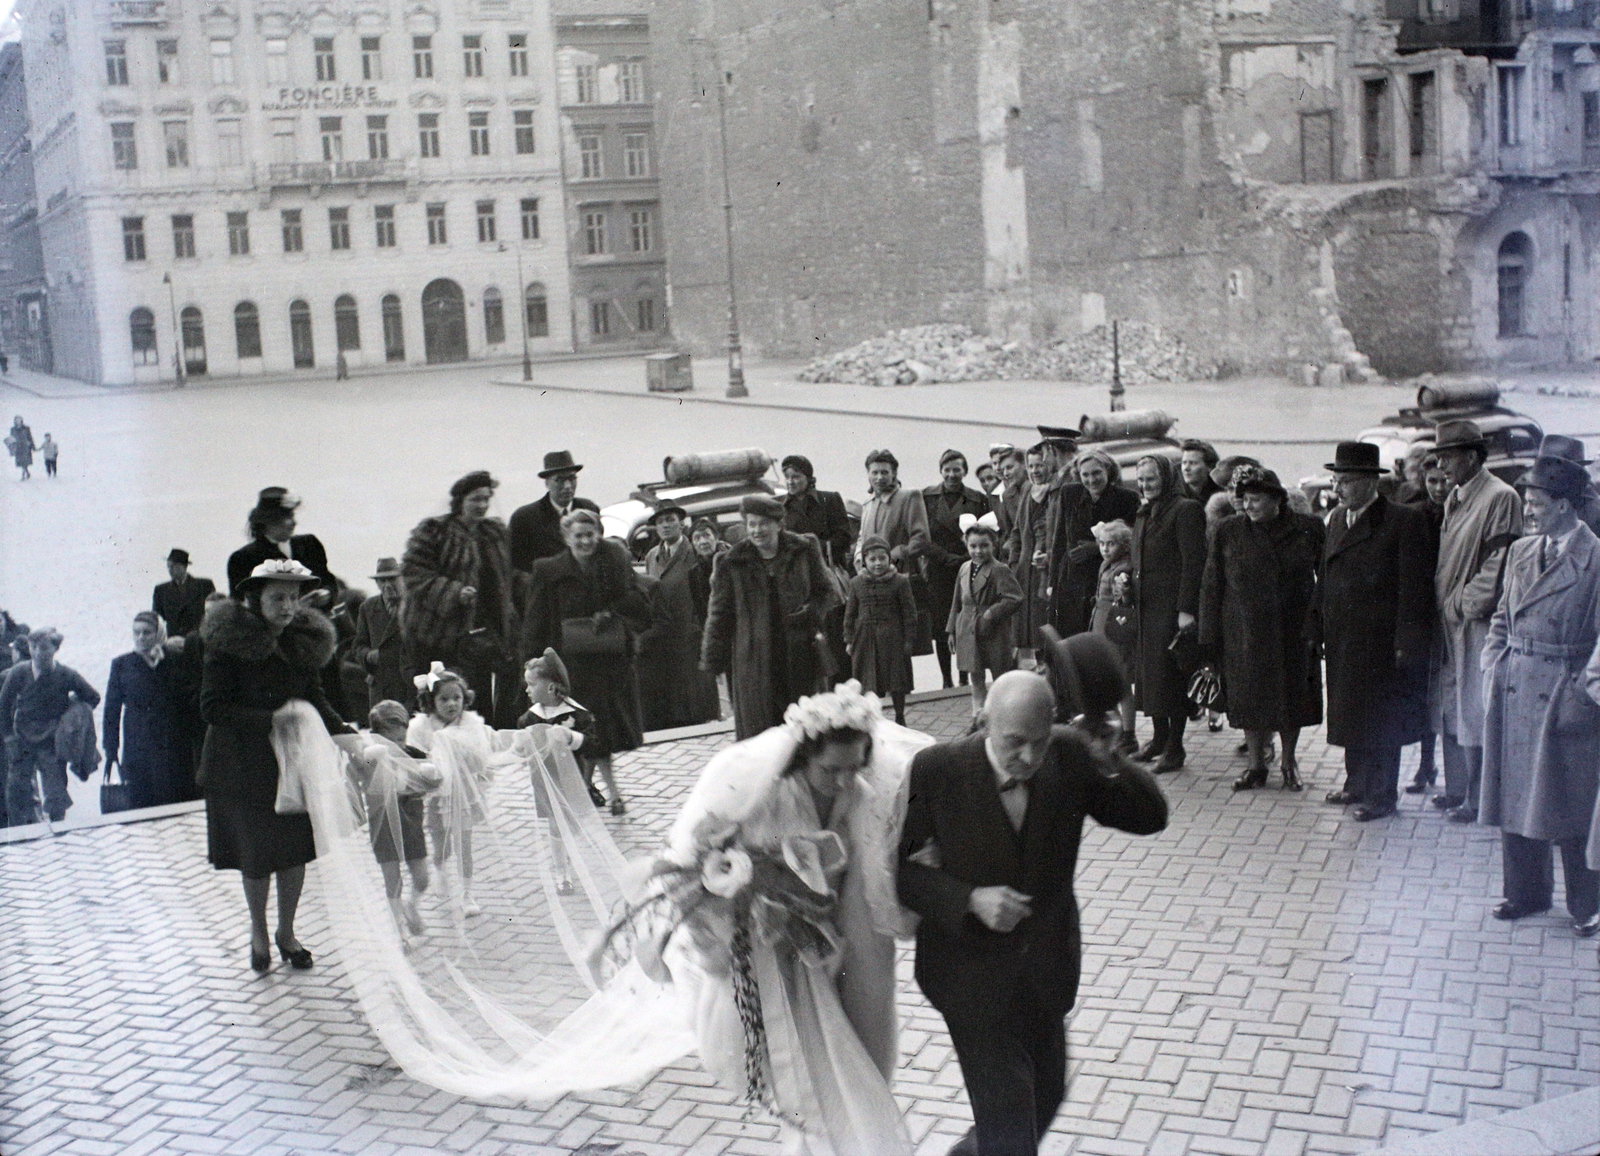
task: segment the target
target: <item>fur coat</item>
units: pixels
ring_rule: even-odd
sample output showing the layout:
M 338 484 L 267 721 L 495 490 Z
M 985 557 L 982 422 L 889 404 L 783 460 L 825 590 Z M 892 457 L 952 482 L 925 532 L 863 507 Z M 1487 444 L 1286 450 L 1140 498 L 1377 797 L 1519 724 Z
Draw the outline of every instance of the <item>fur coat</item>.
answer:
M 496 645 L 508 656 L 518 636 L 517 604 L 506 525 L 498 519 L 486 518 L 470 528 L 458 517 L 450 515 L 426 518 L 413 529 L 402 562 L 403 599 L 401 610 L 401 629 L 414 663 L 452 659 L 470 630 L 477 626 L 487 627 Z M 478 590 L 478 601 L 470 605 L 461 602 L 461 590 L 468 585 Z

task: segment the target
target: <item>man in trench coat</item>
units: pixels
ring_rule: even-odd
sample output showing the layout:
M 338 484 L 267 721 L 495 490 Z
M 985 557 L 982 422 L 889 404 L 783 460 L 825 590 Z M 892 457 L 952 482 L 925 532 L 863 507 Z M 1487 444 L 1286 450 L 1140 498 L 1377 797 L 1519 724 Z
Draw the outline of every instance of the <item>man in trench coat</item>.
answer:
M 1600 933 L 1600 873 L 1584 864 L 1584 846 L 1600 783 L 1600 708 L 1585 688 L 1584 665 L 1600 655 L 1600 540 L 1577 518 L 1586 480 L 1582 467 L 1556 457 L 1539 457 L 1524 481 L 1528 535 L 1511 546 L 1503 591 L 1481 656 L 1485 693 L 1483 776 L 1478 821 L 1502 830 L 1504 900 L 1493 913 L 1498 920 L 1513 920 L 1550 910 L 1553 886 L 1551 845 L 1560 848 L 1571 926 L 1580 938 Z

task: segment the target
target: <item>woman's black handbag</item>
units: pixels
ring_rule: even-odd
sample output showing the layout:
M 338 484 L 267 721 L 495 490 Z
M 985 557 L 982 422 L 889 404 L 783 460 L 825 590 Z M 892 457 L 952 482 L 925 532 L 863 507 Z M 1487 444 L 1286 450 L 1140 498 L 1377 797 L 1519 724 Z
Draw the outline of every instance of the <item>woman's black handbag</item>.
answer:
M 606 657 L 624 657 L 628 652 L 628 640 L 626 627 L 620 618 L 614 617 L 603 626 L 597 628 L 591 616 L 562 618 L 560 654 L 564 659 Z
M 126 811 L 131 808 L 130 789 L 122 775 L 120 766 L 117 767 L 119 781 L 113 782 L 111 778 L 112 767 L 108 764 L 100 789 L 100 809 L 102 814 L 111 814 Z
M 1207 711 L 1221 712 L 1226 709 L 1224 692 L 1220 676 L 1213 665 L 1207 664 L 1199 669 L 1190 680 L 1187 690 L 1187 697 L 1190 707 L 1190 717 L 1197 719 Z

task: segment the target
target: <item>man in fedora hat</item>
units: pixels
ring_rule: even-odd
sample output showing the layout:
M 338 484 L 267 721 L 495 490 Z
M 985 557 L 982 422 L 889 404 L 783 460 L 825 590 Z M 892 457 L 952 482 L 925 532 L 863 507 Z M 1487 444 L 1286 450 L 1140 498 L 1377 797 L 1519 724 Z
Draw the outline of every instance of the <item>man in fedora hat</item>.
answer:
M 412 685 L 407 673 L 405 646 L 401 631 L 402 568 L 395 557 L 379 558 L 373 577 L 379 592 L 364 600 L 358 612 L 355 632 L 350 649 L 350 657 L 362 666 L 366 679 L 370 708 L 387 699 L 406 702 L 412 698 Z
M 1578 517 L 1591 531 L 1600 537 L 1600 493 L 1597 493 L 1594 481 L 1585 468 L 1591 464 L 1591 460 L 1585 457 L 1585 446 L 1581 440 L 1563 435 L 1547 434 L 1542 438 L 1537 457 L 1564 460 L 1576 466 L 1583 475 L 1583 487 L 1576 512 Z
M 216 590 L 214 582 L 207 578 L 189 576 L 190 556 L 184 549 L 173 548 L 165 560 L 170 580 L 156 586 L 153 591 L 152 610 L 164 621 L 169 637 L 180 637 L 198 628 L 203 616 L 206 597 Z
M 1480 662 L 1491 618 L 1500 597 L 1507 552 L 1522 531 L 1522 502 L 1513 488 L 1484 469 L 1489 448 L 1478 426 L 1469 420 L 1443 421 L 1437 428 L 1435 455 L 1453 485 L 1444 507 L 1435 582 L 1441 629 L 1436 659 L 1437 680 L 1435 730 L 1441 735 L 1445 778 L 1444 794 L 1434 797 L 1434 805 L 1448 811 L 1453 822 L 1471 823 L 1477 817 L 1483 746 L 1484 710 Z
M 558 450 L 544 454 L 544 468 L 538 473 L 548 488 L 545 496 L 514 511 L 509 521 L 511 566 L 513 570 L 530 574 L 535 561 L 560 554 L 567 548 L 560 529 L 561 519 L 575 507 L 599 513 L 599 507 L 592 501 L 576 496 L 578 474 L 584 467 L 576 462 L 569 450 Z
M 655 725 L 645 729 L 692 725 L 717 719 L 720 709 L 714 677 L 699 669 L 701 635 L 691 581 L 697 570 L 697 556 L 685 531 L 689 513 L 680 506 L 666 503 L 653 511 L 650 522 L 660 540 L 644 556 L 646 576 L 658 582 L 654 604 L 659 614 L 653 634 L 656 660 L 652 665 L 640 660 L 641 697 L 648 715 L 653 713 Z M 655 688 L 654 694 L 646 694 L 647 684 Z
M 1434 550 L 1425 514 L 1385 498 L 1377 488 L 1382 469 L 1377 445 L 1348 441 L 1337 445 L 1334 462 L 1328 464 L 1340 504 L 1329 515 L 1310 629 L 1312 642 L 1321 644 L 1326 654 L 1327 742 L 1344 748 L 1346 784 L 1326 797 L 1329 803 L 1358 805 L 1353 818 L 1363 822 L 1392 815 L 1397 807 L 1400 754 L 1403 746 L 1420 741 L 1426 720 L 1428 669 L 1434 619 Z
M 1507 921 L 1549 910 L 1553 897 L 1552 844 L 1561 851 L 1568 913 L 1578 937 L 1600 934 L 1600 873 L 1584 863 L 1584 849 L 1600 783 L 1600 707 L 1586 682 L 1585 664 L 1600 672 L 1600 540 L 1576 516 L 1588 480 L 1581 465 L 1564 456 L 1539 456 L 1523 481 L 1527 535 L 1510 546 L 1502 595 L 1490 624 L 1481 663 L 1487 685 L 1479 823 L 1502 829 L 1504 900 L 1492 914 Z

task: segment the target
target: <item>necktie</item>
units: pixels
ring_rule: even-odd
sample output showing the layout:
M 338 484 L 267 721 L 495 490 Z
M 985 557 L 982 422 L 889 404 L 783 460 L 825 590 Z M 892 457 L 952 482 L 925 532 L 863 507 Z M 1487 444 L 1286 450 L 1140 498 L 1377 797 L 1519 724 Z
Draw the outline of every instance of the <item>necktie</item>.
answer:
M 1000 801 L 1014 830 L 1020 832 L 1024 819 L 1028 801 L 1027 780 L 1013 776 L 999 786 Z
M 1553 553 L 1551 540 L 1547 535 L 1541 538 L 1540 555 L 1540 570 L 1541 574 L 1549 570 L 1553 560 Z

